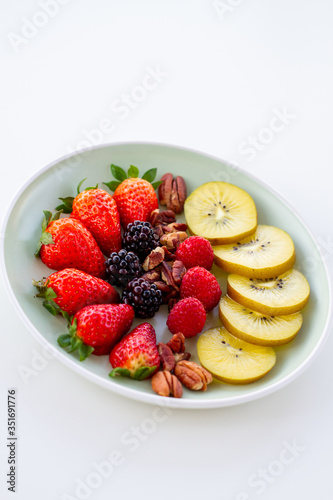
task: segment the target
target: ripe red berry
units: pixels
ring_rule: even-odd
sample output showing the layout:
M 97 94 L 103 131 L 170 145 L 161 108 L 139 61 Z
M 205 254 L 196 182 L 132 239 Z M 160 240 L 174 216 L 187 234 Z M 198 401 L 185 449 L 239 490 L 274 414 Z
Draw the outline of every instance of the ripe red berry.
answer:
M 160 359 L 156 343 L 156 334 L 154 329 L 150 323 L 143 323 L 139 325 L 121 340 L 112 350 L 109 357 L 110 362 L 113 368 L 109 375 L 112 377 L 119 375 L 140 380 L 151 377 L 158 369 L 160 365 Z
M 102 279 L 95 277 L 77 269 L 71 268 L 66 268 L 52 274 L 47 278 L 38 282 L 32 281 L 39 293 L 36 295 L 45 299 L 43 302 L 44 307 L 54 315 L 64 312 L 71 316 L 76 313 L 85 306 L 97 304 L 119 303 L 120 299 L 119 294 L 111 285 Z
M 206 320 L 206 313 L 203 305 L 198 299 L 190 297 L 179 301 L 172 309 L 167 320 L 167 326 L 172 334 L 181 333 L 187 338 L 194 336 L 202 331 Z
M 190 269 L 189 269 L 183 278 L 180 290 L 180 295 L 182 299 L 189 297 L 194 297 L 202 303 L 207 312 L 212 310 L 218 304 L 222 294 L 220 286 L 215 276 L 204 268 L 200 267 L 195 267 Z
M 200 236 L 191 236 L 181 243 L 176 252 L 177 258 L 183 262 L 184 266 L 188 269 L 198 266 L 202 267 L 208 270 L 212 268 L 214 257 L 213 248 L 208 240 Z

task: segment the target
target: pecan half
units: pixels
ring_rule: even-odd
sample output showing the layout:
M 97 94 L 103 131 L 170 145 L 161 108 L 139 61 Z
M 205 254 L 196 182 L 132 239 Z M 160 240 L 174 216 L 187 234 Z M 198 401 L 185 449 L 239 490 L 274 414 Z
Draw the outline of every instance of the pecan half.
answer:
M 167 397 L 171 395 L 176 398 L 181 398 L 183 393 L 182 385 L 175 375 L 173 375 L 168 371 L 159 371 L 153 376 L 151 380 L 152 388 L 154 392 L 161 396 Z
M 172 188 L 173 179 L 173 175 L 170 173 L 166 173 L 168 174 L 164 174 L 161 178 L 162 183 L 158 188 L 158 193 L 160 204 L 163 206 L 168 206 L 168 202 L 170 203 L 169 199 L 170 199 Z
M 169 251 L 171 250 L 168 250 L 166 246 L 162 246 L 163 249 L 165 253 L 165 260 L 168 261 L 177 260 L 177 258 L 174 254 Z
M 172 273 L 172 269 L 164 260 L 161 265 L 161 275 L 162 279 L 166 284 L 170 286 L 178 292 L 179 290 L 174 280 Z
M 187 190 L 185 181 L 183 177 L 177 176 L 174 180 L 172 174 L 168 173 L 163 175 L 161 179 L 162 183 L 158 189 L 158 194 L 161 205 L 165 205 L 169 209 L 173 210 L 176 214 L 183 212 L 184 205 L 187 195 Z
M 180 285 L 184 276 L 186 272 L 186 269 L 184 265 L 180 260 L 175 260 L 172 267 L 172 276 L 176 285 Z
M 174 232 L 179 231 L 187 231 L 188 227 L 187 224 L 174 222 L 167 225 L 163 226 L 163 232 L 166 233 Z
M 206 370 L 201 366 L 194 362 L 183 360 L 177 363 L 174 372 L 178 379 L 182 382 L 184 386 L 191 390 L 197 390 L 204 391 L 207 389 L 207 385 L 212 382 L 212 375 Z
M 148 281 L 152 283 L 156 282 L 156 281 L 160 280 L 161 275 L 160 270 L 161 269 L 157 267 L 157 268 L 143 274 L 142 277 L 143 278 Z
M 186 360 L 186 361 L 190 359 L 191 357 L 191 353 L 189 352 L 185 352 L 181 353 L 176 353 L 174 354 L 175 362 L 177 363 L 181 361 Z
M 166 345 L 169 346 L 173 353 L 181 353 L 185 352 L 185 336 L 181 333 L 176 333 Z
M 150 222 L 152 226 L 153 227 L 157 227 L 160 225 L 162 226 L 170 224 L 177 221 L 176 220 L 175 213 L 171 210 L 167 210 L 161 211 L 158 209 L 156 209 L 151 213 L 150 218 Z
M 163 343 L 159 343 L 158 346 L 158 350 L 162 367 L 163 370 L 171 372 L 175 367 L 175 358 L 173 353 L 169 346 Z
M 158 247 L 153 250 L 150 253 L 146 258 L 142 266 L 144 271 L 149 271 L 155 268 L 160 264 L 161 264 L 165 257 L 165 254 L 163 248 L 159 247 Z
M 157 287 L 162 293 L 163 294 L 168 294 L 172 292 L 173 291 L 172 287 L 168 285 L 163 281 L 157 280 L 159 281 L 155 281 L 154 283 Z
M 181 213 L 184 209 L 184 205 L 187 195 L 187 190 L 185 181 L 182 176 L 177 176 L 174 180 L 173 179 L 169 206 L 167 202 L 167 207 L 173 210 L 177 214 Z
M 178 232 L 168 233 L 163 235 L 160 239 L 160 241 L 161 245 L 165 245 L 169 251 L 170 250 L 171 252 L 176 251 L 181 242 L 182 243 L 188 237 L 187 233 L 182 231 L 176 231 Z

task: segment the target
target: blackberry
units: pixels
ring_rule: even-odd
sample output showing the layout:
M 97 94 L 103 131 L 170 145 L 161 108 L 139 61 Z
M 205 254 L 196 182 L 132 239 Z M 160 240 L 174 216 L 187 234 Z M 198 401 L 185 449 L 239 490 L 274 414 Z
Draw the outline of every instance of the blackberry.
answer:
M 142 262 L 148 254 L 159 245 L 159 237 L 154 231 L 150 223 L 149 222 L 135 221 L 132 223 L 128 224 L 124 233 L 122 242 L 124 247 L 127 251 L 131 251 L 136 253 L 139 257 Z
M 136 317 L 143 318 L 150 318 L 154 316 L 162 303 L 162 294 L 155 284 L 152 284 L 143 278 L 135 279 L 128 283 L 127 288 L 123 291 L 122 300 L 123 303 L 131 305 L 135 312 Z
M 128 252 L 122 248 L 118 253 L 114 252 L 110 255 L 109 259 L 107 259 L 105 263 L 106 267 L 106 280 L 112 285 L 118 286 L 122 286 L 126 287 L 128 283 L 135 278 L 139 278 L 143 274 L 143 270 L 139 260 L 138 256 L 132 252 Z

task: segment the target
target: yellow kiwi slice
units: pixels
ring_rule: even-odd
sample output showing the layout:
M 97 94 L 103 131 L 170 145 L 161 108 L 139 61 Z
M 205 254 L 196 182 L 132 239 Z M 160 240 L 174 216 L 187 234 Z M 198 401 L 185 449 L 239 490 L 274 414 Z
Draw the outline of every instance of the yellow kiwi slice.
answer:
M 295 269 L 292 269 L 277 277 L 264 280 L 248 278 L 234 274 L 228 275 L 227 282 L 227 292 L 230 297 L 237 302 L 248 308 L 264 314 L 272 316 L 292 314 L 299 311 L 305 306 L 308 301 L 310 293 L 310 287 L 308 282 L 304 275 Z
M 295 261 L 295 250 L 293 242 L 290 236 L 284 230 L 271 226 L 263 225 L 259 225 L 255 233 L 233 244 L 213 246 L 215 263 L 225 271 L 229 273 L 233 273 L 252 278 L 271 278 L 284 273 L 294 265 Z
M 187 199 L 184 207 L 185 217 L 189 230 L 192 234 L 204 237 L 214 245 L 236 242 L 255 232 L 257 225 L 257 213 L 254 201 L 249 194 L 242 189 L 229 183 L 216 181 L 206 183 L 195 189 Z
M 209 329 L 200 335 L 197 342 L 197 350 L 200 362 L 214 377 L 225 382 L 233 384 L 247 384 L 255 381 L 261 378 L 271 370 L 275 364 L 276 360 L 276 355 L 273 348 L 254 345 L 244 341 L 234 336 L 222 326 Z
M 226 295 L 220 300 L 219 307 L 219 314 L 221 321 L 227 330 L 237 337 L 247 342 L 264 346 L 276 346 L 288 343 L 297 335 L 302 325 L 303 318 L 301 312 L 280 316 L 270 316 L 251 310 L 236 302 Z

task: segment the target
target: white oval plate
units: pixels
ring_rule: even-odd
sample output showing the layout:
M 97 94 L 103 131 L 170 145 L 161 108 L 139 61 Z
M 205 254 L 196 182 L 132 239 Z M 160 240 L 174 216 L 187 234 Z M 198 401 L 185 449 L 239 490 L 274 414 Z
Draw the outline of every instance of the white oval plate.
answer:
M 50 350 L 63 363 L 90 380 L 116 393 L 145 402 L 181 408 L 211 408 L 235 405 L 262 397 L 284 386 L 301 374 L 314 358 L 328 335 L 331 312 L 331 297 L 330 282 L 325 264 L 319 248 L 310 232 L 293 208 L 274 191 L 256 178 L 221 160 L 195 151 L 172 146 L 149 143 L 119 143 L 94 147 L 72 155 L 68 155 L 52 163 L 31 178 L 19 191 L 8 210 L 2 232 L 1 261 L 4 278 L 8 292 L 18 313 L 27 327 L 39 342 Z M 189 193 L 202 183 L 214 180 L 230 182 L 244 189 L 253 197 L 257 207 L 259 223 L 277 226 L 287 231 L 294 240 L 297 256 L 296 267 L 306 275 L 311 287 L 311 298 L 304 311 L 304 323 L 300 333 L 290 344 L 277 348 L 277 363 L 270 373 L 260 380 L 249 385 L 235 386 L 214 381 L 205 393 L 185 390 L 182 399 L 162 398 L 152 392 L 149 381 L 137 381 L 123 378 L 111 379 L 107 376 L 111 368 L 107 356 L 91 356 L 84 362 L 79 361 L 76 354 L 68 354 L 57 345 L 57 336 L 65 331 L 66 325 L 63 318 L 51 316 L 34 296 L 31 278 L 39 279 L 52 273 L 34 254 L 41 230 L 42 210 L 54 211 L 60 196 L 74 195 L 78 182 L 86 177 L 90 185 L 111 180 L 110 163 L 119 165 L 126 169 L 132 164 L 139 166 L 141 174 L 151 168 L 158 167 L 158 178 L 167 172 L 183 176 L 187 183 Z M 170 334 L 166 326 L 167 314 L 164 307 L 151 321 L 156 330 L 158 341 L 168 341 Z M 224 273 L 214 266 L 213 271 L 218 278 L 225 294 L 226 282 Z M 215 310 L 207 319 L 207 328 L 219 324 L 218 314 Z M 187 340 L 187 347 L 192 353 L 193 359 L 197 361 L 196 348 L 196 338 Z

